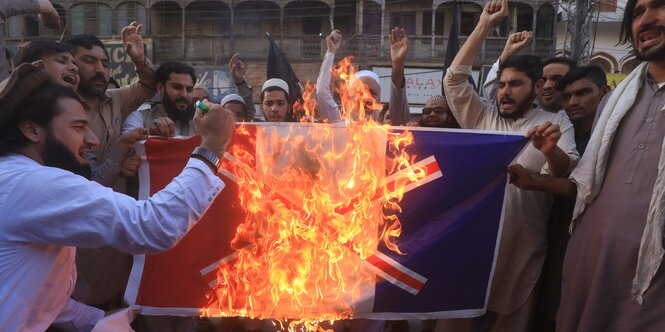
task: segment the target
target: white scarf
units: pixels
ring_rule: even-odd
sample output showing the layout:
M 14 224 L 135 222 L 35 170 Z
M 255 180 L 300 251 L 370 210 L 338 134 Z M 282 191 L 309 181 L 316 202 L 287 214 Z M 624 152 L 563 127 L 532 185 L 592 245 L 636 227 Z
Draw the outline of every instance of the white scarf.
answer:
M 617 87 L 609 98 L 596 124 L 584 155 L 577 167 L 570 176 L 571 180 L 577 184 L 578 192 L 571 227 L 571 232 L 583 211 L 597 196 L 601 188 L 605 176 L 610 149 L 619 124 L 623 118 L 634 104 L 638 93 L 646 78 L 647 64 L 643 62 L 625 78 Z M 649 287 L 654 276 L 658 270 L 664 254 L 663 243 L 663 234 L 665 222 L 665 144 L 662 144 L 657 177 L 652 194 L 645 226 L 640 246 L 636 271 L 632 287 L 631 293 L 637 302 L 642 304 L 644 294 Z

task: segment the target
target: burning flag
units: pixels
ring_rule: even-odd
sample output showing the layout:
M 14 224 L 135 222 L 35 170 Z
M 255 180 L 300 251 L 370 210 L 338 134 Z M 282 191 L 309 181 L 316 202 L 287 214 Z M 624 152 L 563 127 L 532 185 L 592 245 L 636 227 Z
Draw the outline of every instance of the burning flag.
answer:
M 220 175 L 227 186 L 200 221 L 174 249 L 162 254 L 137 257 L 126 293 L 127 302 L 144 307 L 143 314 L 238 316 L 279 319 L 289 328 L 302 323 L 306 329 L 315 330 L 318 321 L 360 317 L 382 319 L 467 317 L 484 313 L 498 240 L 506 179 L 505 168 L 522 149 L 527 141 L 520 135 L 421 130 L 409 131 L 378 124 L 367 115 L 377 106 L 366 88 L 354 80 L 355 69 L 346 58 L 334 71 L 343 81 L 339 88 L 345 125 L 311 124 L 239 124 L 223 159 Z M 140 197 L 145 198 L 163 187 L 183 168 L 192 149 L 199 144 L 199 137 L 182 140 L 152 139 L 137 147 L 137 153 L 143 156 Z M 313 89 L 309 84 L 305 89 L 305 100 L 293 107 L 306 119 L 313 117 L 316 104 L 310 97 Z

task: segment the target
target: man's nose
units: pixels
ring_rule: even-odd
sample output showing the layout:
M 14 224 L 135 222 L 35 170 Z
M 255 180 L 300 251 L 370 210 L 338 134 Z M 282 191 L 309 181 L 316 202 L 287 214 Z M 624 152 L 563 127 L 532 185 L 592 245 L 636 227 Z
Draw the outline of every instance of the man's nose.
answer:
M 94 147 L 100 146 L 100 142 L 94 132 L 88 127 L 86 127 L 86 132 L 84 138 L 84 143 Z

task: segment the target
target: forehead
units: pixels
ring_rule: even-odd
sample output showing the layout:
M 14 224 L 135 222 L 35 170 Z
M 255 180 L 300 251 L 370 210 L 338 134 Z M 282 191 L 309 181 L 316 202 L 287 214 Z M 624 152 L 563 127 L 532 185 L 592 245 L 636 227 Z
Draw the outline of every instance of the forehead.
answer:
M 77 46 L 75 51 L 75 55 L 78 59 L 79 58 L 85 55 L 91 56 L 95 57 L 99 59 L 103 59 L 108 60 L 108 57 L 104 49 L 103 49 L 99 46 L 93 46 L 92 49 L 88 49 L 84 47 L 78 46 Z
M 514 80 L 518 80 L 529 81 L 530 83 L 530 78 L 524 72 L 511 68 L 505 68 L 501 73 L 500 81 L 505 82 Z
M 169 80 L 168 78 L 167 83 L 176 84 L 181 84 L 187 86 L 193 86 L 194 84 L 192 78 L 189 74 L 185 73 L 170 73 L 169 76 Z
M 48 60 L 58 58 L 65 58 L 71 60 L 73 60 L 74 59 L 71 53 L 66 51 L 63 52 L 52 54 L 42 56 L 42 60 Z
M 244 109 L 243 105 L 235 103 L 226 103 L 223 107 L 234 112 L 240 111 L 244 111 Z
M 371 92 L 375 94 L 379 94 L 380 88 L 380 87 L 375 80 L 369 77 L 365 76 L 364 77 L 360 77 L 358 80 L 365 84 L 365 85 Z
M 558 76 L 562 76 L 566 74 L 570 69 L 571 68 L 567 65 L 559 63 L 551 63 L 543 67 L 543 76 L 545 77 Z
M 285 91 L 279 90 L 275 90 L 271 91 L 266 91 L 264 94 L 264 102 L 269 100 L 272 101 L 286 101 L 286 95 Z
M 447 104 L 443 101 L 436 100 L 434 101 L 429 101 L 425 104 L 425 108 L 435 108 L 439 107 L 442 108 L 446 108 Z
M 83 106 L 80 102 L 72 98 L 68 97 L 62 97 L 57 100 L 57 106 L 59 110 L 58 115 L 54 118 L 59 118 L 66 121 L 87 120 L 87 115 Z
M 591 88 L 598 91 L 598 87 L 590 80 L 586 78 L 582 78 L 580 79 L 575 81 L 567 85 L 563 92 L 567 94 L 571 94 L 582 89 L 589 88 Z

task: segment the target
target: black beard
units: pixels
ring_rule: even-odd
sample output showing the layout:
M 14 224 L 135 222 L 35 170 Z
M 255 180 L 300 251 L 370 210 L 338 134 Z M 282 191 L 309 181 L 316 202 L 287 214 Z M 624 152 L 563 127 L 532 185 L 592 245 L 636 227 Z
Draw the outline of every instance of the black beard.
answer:
M 63 144 L 58 140 L 49 132 L 45 141 L 43 159 L 46 166 L 55 167 L 63 169 L 84 177 L 89 180 L 92 175 L 92 170 L 88 164 L 81 164 L 73 153 Z
M 179 101 L 187 101 L 183 97 L 179 98 L 174 101 L 166 93 L 162 98 L 162 104 L 166 113 L 173 121 L 188 122 L 193 119 L 195 111 L 193 103 L 189 102 L 187 108 L 184 110 L 180 110 L 175 103 Z
M 533 86 L 531 92 L 524 100 L 518 104 L 515 112 L 507 114 L 500 112 L 500 101 L 497 100 L 498 113 L 500 117 L 517 120 L 522 117 L 524 113 L 525 113 L 532 108 L 534 97 L 535 99 L 535 89 Z
M 89 79 L 86 79 L 79 75 L 80 81 L 78 87 L 82 95 L 97 97 L 104 95 L 107 89 L 108 82 L 102 74 L 98 73 Z M 98 88 L 93 86 L 91 82 L 94 78 L 95 80 L 102 79 L 105 83 L 102 88 Z

